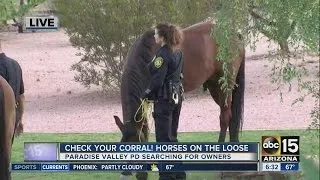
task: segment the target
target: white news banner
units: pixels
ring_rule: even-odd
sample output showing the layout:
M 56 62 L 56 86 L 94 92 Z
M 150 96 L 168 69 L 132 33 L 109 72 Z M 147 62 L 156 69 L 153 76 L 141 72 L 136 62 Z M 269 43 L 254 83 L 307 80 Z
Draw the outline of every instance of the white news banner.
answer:
M 75 161 L 79 160 L 83 161 L 102 160 L 122 160 L 133 161 L 138 160 L 136 161 L 143 160 L 154 160 L 156 161 L 160 160 L 176 161 L 174 160 L 187 161 L 213 161 L 211 160 L 218 161 L 257 161 L 258 159 L 257 153 L 199 153 L 201 152 L 193 153 L 149 153 L 144 153 L 59 153 L 58 158 L 65 161 Z

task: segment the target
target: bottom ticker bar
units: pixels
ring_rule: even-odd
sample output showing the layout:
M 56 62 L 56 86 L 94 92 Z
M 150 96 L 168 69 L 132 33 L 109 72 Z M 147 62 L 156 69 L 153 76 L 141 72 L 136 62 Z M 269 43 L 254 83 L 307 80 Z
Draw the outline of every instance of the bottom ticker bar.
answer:
M 258 171 L 258 163 L 185 163 L 181 164 L 177 163 L 124 163 L 22 163 L 20 164 L 11 164 L 11 171 L 16 172 L 52 172 L 62 172 L 97 171 L 151 171 L 165 171 L 169 172 L 180 171 Z

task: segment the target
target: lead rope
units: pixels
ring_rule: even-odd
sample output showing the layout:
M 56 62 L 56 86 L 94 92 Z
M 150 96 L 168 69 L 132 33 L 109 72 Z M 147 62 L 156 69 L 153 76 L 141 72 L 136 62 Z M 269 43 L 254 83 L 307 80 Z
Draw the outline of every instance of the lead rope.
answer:
M 139 142 L 141 142 L 141 136 L 143 128 L 146 124 L 147 122 L 148 124 L 148 119 L 151 118 L 152 107 L 149 105 L 154 101 L 151 101 L 146 98 L 144 99 L 140 99 L 141 101 L 141 103 L 134 116 L 134 119 L 136 123 L 138 123 L 144 120 L 146 120 L 142 123 L 139 133 Z M 140 109 L 141 109 L 142 112 L 141 115 L 140 119 L 137 120 L 137 115 Z

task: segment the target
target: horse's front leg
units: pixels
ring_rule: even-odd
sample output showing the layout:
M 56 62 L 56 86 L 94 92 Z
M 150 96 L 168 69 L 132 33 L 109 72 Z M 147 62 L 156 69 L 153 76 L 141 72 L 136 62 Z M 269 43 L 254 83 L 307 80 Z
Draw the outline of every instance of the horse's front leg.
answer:
M 133 178 L 131 178 L 133 174 L 132 172 L 128 171 L 124 171 L 122 172 L 121 172 L 119 180 L 130 180 Z M 136 175 L 135 174 L 137 180 L 147 180 L 148 178 L 148 173 L 146 172 L 137 172 Z
M 148 173 L 146 172 L 137 172 L 136 175 L 136 179 L 139 180 L 147 180 L 148 178 Z
M 141 140 L 141 142 L 147 142 L 148 138 L 147 139 L 148 135 L 148 130 L 145 128 L 149 128 L 145 125 L 143 128 L 142 132 L 139 131 L 139 135 L 137 136 L 140 136 L 139 141 Z M 131 176 L 133 175 L 133 172 L 129 171 L 123 171 L 120 176 L 120 180 L 131 180 Z M 147 180 L 148 178 L 148 173 L 146 172 L 136 172 L 135 175 L 136 179 L 139 180 Z M 142 133 L 144 134 L 141 134 Z
M 139 133 L 140 140 L 143 142 L 148 142 L 149 132 L 148 122 L 149 121 L 145 120 L 142 126 L 142 128 L 140 132 Z M 148 178 L 148 173 L 146 172 L 137 172 L 136 175 L 135 174 L 137 180 L 147 180 Z

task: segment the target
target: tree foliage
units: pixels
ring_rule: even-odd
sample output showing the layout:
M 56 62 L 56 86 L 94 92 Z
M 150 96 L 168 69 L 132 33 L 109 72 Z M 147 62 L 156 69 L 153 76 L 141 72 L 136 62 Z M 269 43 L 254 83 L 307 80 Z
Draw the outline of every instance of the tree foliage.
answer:
M 299 99 L 301 102 L 305 96 L 310 95 L 315 99 L 315 107 L 310 114 L 313 121 L 313 127 L 319 128 L 319 77 L 317 76 L 315 80 L 303 80 L 303 77 L 309 72 L 303 67 L 298 67 L 294 61 L 297 59 L 294 54 L 302 50 L 319 56 L 320 12 L 319 0 L 304 0 L 296 1 L 284 0 L 280 1 L 276 0 L 247 0 L 249 1 L 237 0 L 229 1 L 219 0 L 219 10 L 215 15 L 217 22 L 217 28 L 213 29 L 213 34 L 217 39 L 219 46 L 219 60 L 223 62 L 224 68 L 224 74 L 221 79 L 222 87 L 226 91 L 230 93 L 232 89 L 228 80 L 231 76 L 228 67 L 230 59 L 234 59 L 231 52 L 236 51 L 229 43 L 230 38 L 240 31 L 244 38 L 243 44 L 250 45 L 254 48 L 260 32 L 275 42 L 279 44 L 279 53 L 272 57 L 274 63 L 272 72 L 273 82 L 278 84 L 279 88 L 295 80 L 298 81 L 300 88 L 307 91 L 306 95 Z M 307 54 L 302 54 L 303 58 Z M 291 50 L 295 52 L 290 53 Z
M 0 22 L 6 24 L 6 21 L 9 20 L 17 18 L 19 18 L 25 15 L 29 10 L 45 1 L 46 0 L 30 0 L 26 1 L 22 0 L 0 0 Z
M 80 50 L 81 60 L 72 66 L 72 69 L 77 71 L 76 80 L 87 86 L 93 84 L 100 85 L 105 89 L 119 87 L 125 57 L 133 41 L 144 32 L 148 30 L 157 23 L 162 22 L 178 24 L 183 27 L 199 22 L 210 16 L 214 18 L 217 24 L 212 32 L 219 45 L 218 60 L 222 62 L 224 74 L 220 80 L 221 87 L 226 93 L 231 94 L 233 87 L 229 80 L 235 75 L 230 73 L 230 64 L 235 57 L 238 46 L 231 46 L 234 42 L 238 44 L 249 45 L 254 48 L 260 33 L 265 35 L 279 45 L 279 53 L 274 57 L 273 80 L 279 86 L 289 83 L 297 79 L 301 88 L 305 88 L 310 94 L 318 100 L 317 88 L 320 80 L 302 82 L 302 78 L 306 73 L 305 69 L 297 67 L 294 63 L 291 51 L 305 50 L 314 53 L 319 53 L 319 31 L 320 27 L 319 16 L 319 0 L 301 0 L 297 1 L 283 0 L 235 0 L 231 1 L 221 0 L 204 0 L 200 1 L 188 0 L 112 0 L 105 1 L 101 0 L 84 1 L 80 0 L 55 0 L 55 7 L 60 16 L 61 25 L 65 27 L 72 44 Z M 242 41 L 234 41 L 240 32 L 243 37 Z M 314 109 L 318 114 L 312 116 L 319 120 L 319 109 Z
M 74 78 L 86 86 L 93 84 L 101 86 L 105 89 L 119 88 L 123 65 L 127 53 L 134 40 L 144 32 L 151 29 L 154 24 L 161 22 L 169 22 L 182 26 L 186 26 L 203 20 L 212 14 L 212 5 L 215 0 L 204 0 L 199 2 L 191 0 L 175 0 L 171 1 L 165 0 L 150 0 L 146 1 L 142 0 L 95 0 L 91 1 L 75 0 L 57 0 L 54 2 L 56 10 L 61 14 L 59 18 L 62 26 L 65 27 L 72 44 L 80 50 L 81 60 L 72 66 L 72 70 L 79 72 Z
M 268 37 L 278 42 L 282 50 L 288 51 L 288 44 L 290 40 L 292 45 L 302 40 L 307 45 L 306 47 L 312 50 L 316 50 L 317 46 L 317 41 L 316 41 L 319 36 L 319 21 L 319 0 L 303 0 L 295 2 L 288 0 L 279 1 L 273 0 L 269 1 L 263 0 L 255 0 L 249 5 L 250 9 L 250 14 L 253 18 L 255 27 L 261 32 Z M 289 40 L 290 36 L 292 38 Z

